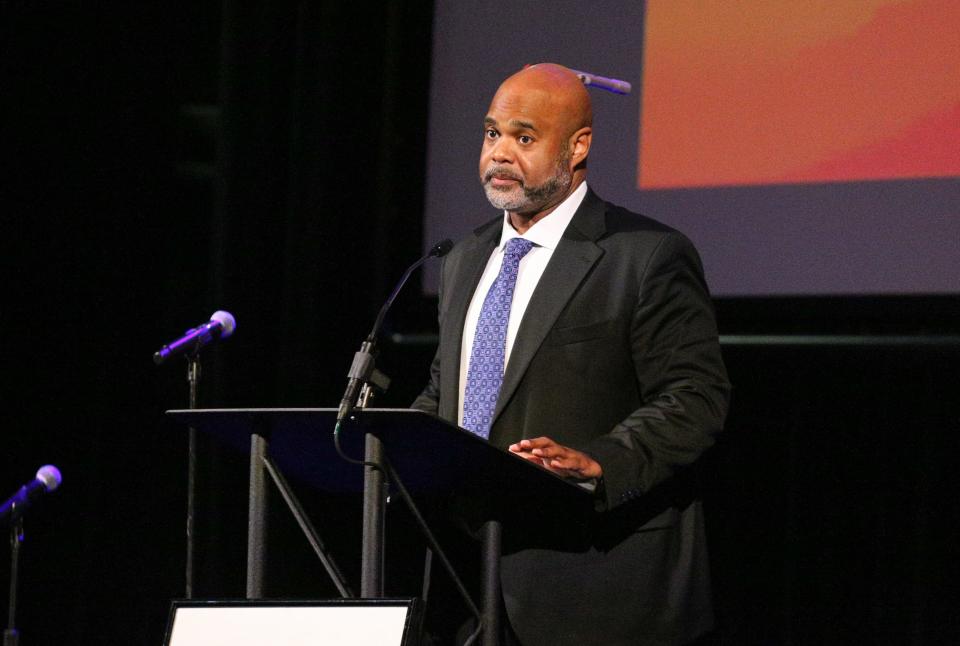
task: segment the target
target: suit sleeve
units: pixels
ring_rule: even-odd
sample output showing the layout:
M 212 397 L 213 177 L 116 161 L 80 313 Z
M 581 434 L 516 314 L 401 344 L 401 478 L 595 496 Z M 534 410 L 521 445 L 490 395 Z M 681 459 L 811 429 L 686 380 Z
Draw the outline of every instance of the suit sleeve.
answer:
M 423 411 L 437 415 L 439 410 L 440 382 L 440 352 L 439 347 L 430 366 L 430 377 L 428 383 L 424 389 L 411 405 L 411 408 Z
M 630 341 L 633 362 L 642 404 L 608 433 L 593 440 L 586 450 L 603 468 L 602 507 L 609 509 L 642 495 L 669 478 L 680 468 L 694 462 L 714 441 L 714 435 L 721 430 L 728 406 L 730 387 L 722 360 L 713 309 L 698 255 L 692 244 L 680 234 L 672 232 L 665 235 L 642 270 L 638 303 L 631 322 Z
M 411 405 L 411 408 L 437 415 L 439 414 L 440 388 L 440 364 L 441 350 L 439 344 L 430 367 L 429 381 L 424 389 Z M 439 290 L 438 319 L 442 306 L 444 294 L 443 288 L 444 282 L 444 271 L 446 267 L 446 258 L 441 263 Z

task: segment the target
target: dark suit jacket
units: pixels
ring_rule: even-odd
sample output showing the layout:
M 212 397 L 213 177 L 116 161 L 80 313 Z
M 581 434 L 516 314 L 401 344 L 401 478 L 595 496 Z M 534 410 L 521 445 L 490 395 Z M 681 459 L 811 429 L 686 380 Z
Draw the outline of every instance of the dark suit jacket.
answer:
M 524 644 L 681 644 L 712 626 L 708 572 L 700 504 L 688 497 L 683 473 L 711 444 L 726 415 L 729 387 L 719 348 L 713 310 L 696 250 L 684 236 L 664 225 L 605 202 L 589 191 L 551 258 L 523 317 L 508 364 L 491 429 L 490 443 L 502 448 L 521 439 L 544 436 L 591 454 L 602 466 L 604 476 L 597 492 L 597 513 L 587 520 L 558 518 L 552 523 L 539 523 L 538 532 L 516 532 L 530 539 L 511 542 L 502 560 L 502 588 L 511 624 Z M 440 287 L 440 341 L 427 387 L 413 406 L 458 423 L 459 364 L 463 325 L 470 300 L 492 250 L 499 241 L 502 219 L 496 218 L 459 243 L 444 259 Z

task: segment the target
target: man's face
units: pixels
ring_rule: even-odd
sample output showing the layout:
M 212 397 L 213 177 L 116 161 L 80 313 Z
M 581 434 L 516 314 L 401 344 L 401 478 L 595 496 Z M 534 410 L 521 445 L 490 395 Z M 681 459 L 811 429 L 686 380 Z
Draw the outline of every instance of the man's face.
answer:
M 540 212 L 559 203 L 567 194 L 572 182 L 569 144 L 560 122 L 551 108 L 549 95 L 539 90 L 526 92 L 503 87 L 494 98 L 484 122 L 484 140 L 479 164 L 480 178 L 489 201 L 496 208 L 523 214 Z

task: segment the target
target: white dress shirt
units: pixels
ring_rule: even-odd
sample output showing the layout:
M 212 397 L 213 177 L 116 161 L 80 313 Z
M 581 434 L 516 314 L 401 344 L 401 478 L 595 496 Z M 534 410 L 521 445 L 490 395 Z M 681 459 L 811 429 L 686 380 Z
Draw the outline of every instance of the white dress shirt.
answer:
M 507 330 L 504 367 L 506 369 L 517 332 L 528 304 L 545 269 L 564 232 L 588 191 L 585 181 L 548 215 L 531 226 L 521 237 L 510 224 L 509 214 L 505 212 L 500 242 L 491 255 L 473 296 L 465 319 L 461 352 L 458 406 L 458 421 L 463 422 L 464 397 L 471 353 L 481 309 L 487 293 L 499 274 L 502 265 L 506 244 L 511 238 L 522 237 L 533 242 L 534 246 L 520 261 Z

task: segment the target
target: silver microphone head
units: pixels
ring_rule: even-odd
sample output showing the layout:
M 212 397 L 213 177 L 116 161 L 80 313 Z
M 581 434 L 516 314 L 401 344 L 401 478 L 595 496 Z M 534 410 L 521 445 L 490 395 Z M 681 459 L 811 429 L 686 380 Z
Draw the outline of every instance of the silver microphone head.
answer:
M 219 310 L 212 315 L 210 320 L 220 323 L 221 327 L 220 337 L 221 339 L 229 337 L 235 329 L 236 323 L 234 316 L 227 311 Z
M 62 477 L 58 468 L 53 465 L 44 465 L 36 472 L 36 479 L 40 480 L 47 491 L 53 491 L 58 488 L 62 481 Z

